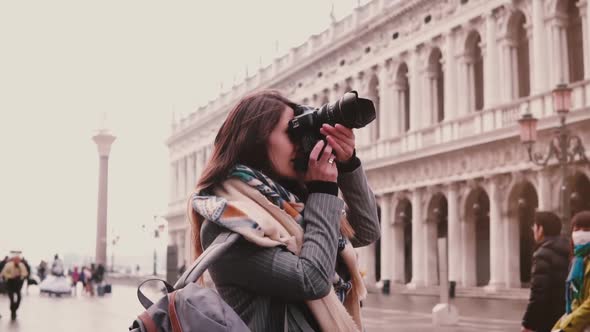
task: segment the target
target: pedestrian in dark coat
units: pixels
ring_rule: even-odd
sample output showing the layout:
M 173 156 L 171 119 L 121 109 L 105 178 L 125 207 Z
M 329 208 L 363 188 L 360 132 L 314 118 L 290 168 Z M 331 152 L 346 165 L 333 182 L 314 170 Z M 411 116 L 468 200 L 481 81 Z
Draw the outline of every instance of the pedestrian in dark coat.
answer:
M 533 255 L 533 259 L 531 283 L 531 291 L 528 305 L 522 321 L 522 331 L 549 332 L 555 323 L 563 314 L 565 310 L 565 295 L 564 286 L 568 271 L 570 248 L 568 240 L 560 235 L 561 227 L 561 219 L 553 213 L 540 211 L 535 213 L 535 220 L 533 226 L 533 232 L 537 247 Z

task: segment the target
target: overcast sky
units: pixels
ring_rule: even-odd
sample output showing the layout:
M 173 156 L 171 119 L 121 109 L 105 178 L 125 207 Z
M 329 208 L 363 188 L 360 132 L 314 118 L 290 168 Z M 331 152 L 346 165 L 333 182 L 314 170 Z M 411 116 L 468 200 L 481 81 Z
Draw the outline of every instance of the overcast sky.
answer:
M 108 233 L 121 236 L 117 251 L 150 257 L 152 245 L 141 229 L 142 224 L 151 223 L 154 214 L 165 214 L 168 201 L 168 153 L 164 142 L 169 133 L 172 112 L 187 114 L 216 97 L 223 81 L 226 88 L 244 75 L 246 65 L 255 73 L 261 59 L 264 64 L 328 27 L 330 10 L 333 1 L 336 18 L 341 18 L 349 14 L 358 0 L 330 1 L 326 0 L 188 1 L 114 0 L 92 1 L 41 0 L 37 1 L 0 1 L 0 151 L 2 158 L 0 173 L 0 254 L 15 249 L 21 250 L 35 263 L 56 253 L 76 252 L 82 255 L 93 255 L 95 245 L 98 160 L 96 148 L 91 139 L 99 125 L 100 115 L 106 111 L 108 126 L 116 137 L 110 159 Z

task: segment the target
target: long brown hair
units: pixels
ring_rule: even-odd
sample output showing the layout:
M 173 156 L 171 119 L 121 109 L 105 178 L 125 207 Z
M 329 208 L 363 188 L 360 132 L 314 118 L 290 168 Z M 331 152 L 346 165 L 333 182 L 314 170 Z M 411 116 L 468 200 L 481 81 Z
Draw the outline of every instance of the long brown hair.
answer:
M 296 104 L 286 98 L 276 91 L 272 90 L 263 90 L 249 95 L 241 99 L 230 112 L 218 132 L 215 139 L 212 153 L 196 186 L 195 191 L 208 190 L 224 181 L 232 167 L 239 163 L 249 166 L 262 172 L 271 178 L 275 176 L 270 159 L 267 153 L 267 142 L 270 134 L 278 123 L 287 106 L 294 108 Z M 203 251 L 200 235 L 202 217 L 193 210 L 190 197 L 187 206 L 187 212 L 191 225 L 195 257 L 199 256 Z

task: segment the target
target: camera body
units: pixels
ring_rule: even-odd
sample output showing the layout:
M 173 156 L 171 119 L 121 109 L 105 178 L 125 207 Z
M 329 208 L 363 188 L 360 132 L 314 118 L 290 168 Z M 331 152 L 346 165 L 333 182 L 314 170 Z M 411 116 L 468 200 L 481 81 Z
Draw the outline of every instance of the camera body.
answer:
M 294 162 L 296 170 L 303 172 L 307 171 L 310 153 L 318 140 L 325 140 L 325 136 L 320 133 L 320 129 L 324 123 L 331 125 L 340 124 L 351 129 L 364 127 L 376 119 L 376 112 L 372 101 L 368 99 L 359 98 L 356 91 L 351 91 L 345 93 L 340 99 L 335 102 L 326 104 L 318 108 L 305 105 L 296 105 L 294 111 L 296 116 L 289 122 L 288 131 L 289 137 L 298 148 L 298 152 Z

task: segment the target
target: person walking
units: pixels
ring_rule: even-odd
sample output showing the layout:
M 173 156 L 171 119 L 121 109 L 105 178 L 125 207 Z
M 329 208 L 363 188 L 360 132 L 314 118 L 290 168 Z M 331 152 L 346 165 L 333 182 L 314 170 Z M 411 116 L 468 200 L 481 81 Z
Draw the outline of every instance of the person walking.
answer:
M 536 249 L 533 254 L 531 282 L 531 289 L 528 306 L 522 320 L 522 332 L 549 332 L 554 324 L 564 312 L 565 306 L 565 296 L 563 289 L 567 274 L 570 250 L 568 240 L 560 235 L 561 227 L 561 220 L 554 212 L 539 211 L 534 213 L 534 222 L 532 228 L 534 239 L 536 243 Z
M 574 332 L 590 331 L 590 211 L 583 211 L 576 214 L 572 219 L 572 229 L 573 255 L 569 274 L 566 281 L 566 296 L 565 313 L 553 328 L 555 331 Z
M 28 276 L 29 272 L 19 256 L 14 256 L 7 262 L 0 273 L 0 274 L 6 281 L 6 286 L 10 302 L 11 319 L 16 321 L 17 315 L 17 311 L 20 305 L 21 299 L 21 291 L 25 280 Z

